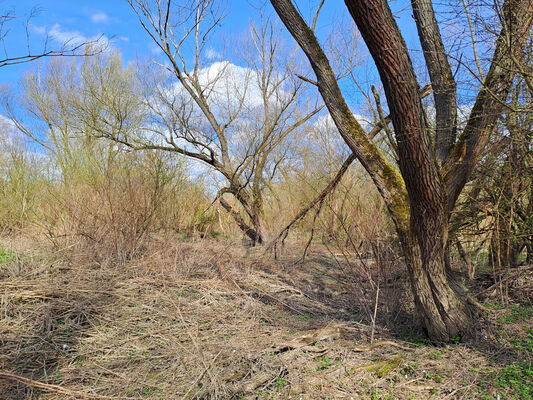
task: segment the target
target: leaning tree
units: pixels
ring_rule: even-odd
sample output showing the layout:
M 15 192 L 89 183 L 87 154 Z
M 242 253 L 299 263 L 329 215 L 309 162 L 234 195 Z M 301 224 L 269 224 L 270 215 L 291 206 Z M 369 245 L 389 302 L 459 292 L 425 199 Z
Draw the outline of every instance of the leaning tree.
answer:
M 343 139 L 369 174 L 384 200 L 396 227 L 409 273 L 416 306 L 430 337 L 435 341 L 443 342 L 468 333 L 474 320 L 475 306 L 462 286 L 447 272 L 448 240 L 448 224 L 451 213 L 480 156 L 499 117 L 505 110 L 508 95 L 533 23 L 533 0 L 507 0 L 494 8 L 499 18 L 499 30 L 488 72 L 480 77 L 481 84 L 464 129 L 458 130 L 457 105 L 457 86 L 431 0 L 412 0 L 412 9 L 431 84 L 436 111 L 434 127 L 426 115 L 419 93 L 420 87 L 407 46 L 386 0 L 345 0 L 345 4 L 360 32 L 376 65 L 386 96 L 398 151 L 399 171 L 368 137 L 350 110 L 329 61 L 314 32 L 304 20 L 291 0 L 270 0 L 278 15 L 306 55 L 316 76 L 317 87 Z

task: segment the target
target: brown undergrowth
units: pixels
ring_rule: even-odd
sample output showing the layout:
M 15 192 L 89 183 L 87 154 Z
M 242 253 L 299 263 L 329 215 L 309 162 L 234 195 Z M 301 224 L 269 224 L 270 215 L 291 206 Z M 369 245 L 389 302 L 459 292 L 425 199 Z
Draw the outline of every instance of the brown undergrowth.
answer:
M 434 347 L 422 341 L 413 327 L 404 340 L 392 335 L 385 324 L 377 324 L 373 345 L 369 346 L 370 328 L 364 321 L 360 296 L 340 266 L 326 252 L 311 252 L 304 263 L 298 263 L 299 253 L 276 261 L 236 244 L 208 240 L 184 242 L 168 236 L 150 240 L 142 257 L 119 266 L 94 257 L 77 242 L 53 249 L 34 238 L 2 240 L 3 257 L 0 267 L 0 399 L 35 399 L 48 400 L 93 398 L 140 399 L 448 399 L 481 399 L 494 390 L 491 386 L 480 388 L 492 367 L 487 355 L 471 346 Z

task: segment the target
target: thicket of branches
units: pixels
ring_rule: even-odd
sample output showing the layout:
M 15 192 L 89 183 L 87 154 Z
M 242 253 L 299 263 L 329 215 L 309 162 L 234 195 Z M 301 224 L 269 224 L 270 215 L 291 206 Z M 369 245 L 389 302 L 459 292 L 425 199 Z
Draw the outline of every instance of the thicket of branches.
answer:
M 362 263 L 358 273 L 372 281 L 378 298 L 381 266 L 402 256 L 410 275 L 414 299 L 423 323 L 435 341 L 445 341 L 468 332 L 476 315 L 472 301 L 453 272 L 464 269 L 469 279 L 475 279 L 477 270 L 488 267 L 499 271 L 533 261 L 532 75 L 531 26 L 533 19 L 529 0 L 508 0 L 500 7 L 487 8 L 477 14 L 464 3 L 467 21 L 461 40 L 469 40 L 468 62 L 462 59 L 463 46 L 441 34 L 431 2 L 412 2 L 422 47 L 426 70 L 417 71 L 385 1 L 346 1 L 348 9 L 381 75 L 381 84 L 369 87 L 359 84 L 358 75 L 366 67 L 356 53 L 363 43 L 353 24 L 341 24 L 325 39 L 314 35 L 323 0 L 307 22 L 289 0 L 272 0 L 275 10 L 298 44 L 292 45 L 274 16 L 258 18 L 246 37 L 238 39 L 239 51 L 214 53 L 209 41 L 216 33 L 224 12 L 214 0 L 190 4 L 168 1 L 129 0 L 142 28 L 162 51 L 162 58 L 125 66 L 117 52 L 105 52 L 88 57 L 66 59 L 55 58 L 34 66 L 16 93 L 4 94 L 0 144 L 0 228 L 3 233 L 42 231 L 53 241 L 82 239 L 98 253 L 121 261 L 142 255 L 144 241 L 151 235 L 169 232 L 247 241 L 252 245 L 265 244 L 277 254 L 287 240 L 295 240 L 306 255 L 310 245 L 319 244 L 348 260 L 374 258 L 375 264 Z M 356 112 L 347 105 L 347 86 L 367 102 Z M 389 33 L 396 47 L 391 57 L 382 46 Z M 459 80 L 466 77 L 478 80 L 476 89 Z M 480 18 L 492 11 L 493 20 Z

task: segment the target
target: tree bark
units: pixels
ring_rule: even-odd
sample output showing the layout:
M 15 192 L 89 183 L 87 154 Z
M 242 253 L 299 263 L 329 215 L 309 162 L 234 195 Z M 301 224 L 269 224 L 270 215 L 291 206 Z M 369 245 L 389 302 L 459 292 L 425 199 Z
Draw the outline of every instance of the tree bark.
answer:
M 432 340 L 436 342 L 448 342 L 453 338 L 468 334 L 471 323 L 471 314 L 466 297 L 461 291 L 455 291 L 452 287 L 445 272 L 444 257 L 430 261 L 422 254 L 421 249 L 426 248 L 432 244 L 440 246 L 440 238 L 433 235 L 420 239 L 413 236 L 404 237 L 402 241 L 403 252 L 408 269 L 416 307 L 423 324 Z M 423 241 L 425 246 L 418 245 L 421 240 Z
M 264 240 L 263 235 L 262 226 L 262 221 L 260 217 L 256 215 L 256 218 L 251 218 L 252 227 L 246 223 L 240 214 L 233 209 L 230 204 L 225 201 L 221 196 L 219 199 L 221 205 L 233 218 L 243 233 L 252 241 L 253 245 L 262 244 Z
M 411 0 L 415 20 L 427 67 L 434 93 L 436 118 L 435 145 L 435 154 L 439 163 L 445 162 L 455 142 L 457 122 L 456 85 L 436 20 L 431 0 Z
M 451 338 L 469 333 L 471 320 L 466 300 L 452 289 L 447 277 L 445 260 L 448 235 L 448 215 L 445 189 L 442 184 L 442 177 L 434 159 L 427 121 L 418 92 L 419 87 L 407 48 L 388 5 L 385 0 L 346 0 L 346 4 L 366 43 L 377 66 L 385 91 L 398 146 L 399 166 L 408 192 L 411 219 L 409 230 L 397 225 L 397 231 L 401 241 L 418 311 L 431 338 L 438 342 L 448 342 Z

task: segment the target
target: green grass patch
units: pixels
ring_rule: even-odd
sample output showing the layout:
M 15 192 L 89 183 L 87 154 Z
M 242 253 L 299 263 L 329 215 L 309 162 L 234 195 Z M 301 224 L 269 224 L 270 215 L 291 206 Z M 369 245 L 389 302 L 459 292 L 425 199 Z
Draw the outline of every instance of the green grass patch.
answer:
M 510 310 L 506 312 L 503 316 L 500 317 L 500 322 L 507 323 L 512 323 L 523 322 L 528 319 L 533 318 L 533 304 L 529 303 L 530 304 L 521 304 L 523 305 L 516 304 L 512 305 Z
M 501 370 L 494 381 L 494 386 L 507 389 L 515 393 L 509 399 L 533 400 L 533 366 L 530 364 L 512 364 L 514 365 L 509 365 Z
M 530 330 L 527 334 L 525 339 L 523 340 L 516 338 L 512 338 L 511 337 L 510 342 L 514 349 L 521 352 L 533 353 L 533 328 L 530 328 Z
M 12 261 L 16 259 L 16 253 L 13 252 L 8 250 L 0 250 L 0 264 L 4 264 Z

